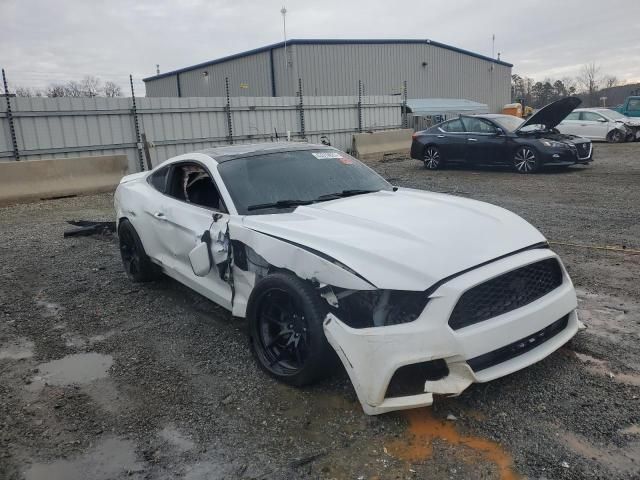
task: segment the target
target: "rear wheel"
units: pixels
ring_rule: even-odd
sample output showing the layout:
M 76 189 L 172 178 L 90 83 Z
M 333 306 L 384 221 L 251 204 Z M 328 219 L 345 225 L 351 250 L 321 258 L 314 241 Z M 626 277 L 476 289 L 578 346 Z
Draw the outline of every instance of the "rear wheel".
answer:
M 619 130 L 615 129 L 608 133 L 607 137 L 607 141 L 610 143 L 620 143 L 624 141 L 625 141 L 625 135 Z
M 425 168 L 432 170 L 436 170 L 442 166 L 442 160 L 440 152 L 438 148 L 434 146 L 429 146 L 425 148 L 423 160 L 424 162 Z
M 134 282 L 146 282 L 154 280 L 158 278 L 160 274 L 158 267 L 151 262 L 144 249 L 141 241 L 133 225 L 126 218 L 119 223 L 118 233 L 120 250 L 123 266 L 129 278 Z
M 536 172 L 539 168 L 539 164 L 536 152 L 532 148 L 528 146 L 522 146 L 516 150 L 513 159 L 513 164 L 516 171 L 523 174 Z
M 328 343 L 323 330 L 323 322 L 328 310 L 326 303 L 311 285 L 292 274 L 283 272 L 277 272 L 262 279 L 252 291 L 247 310 L 247 317 L 252 351 L 260 367 L 275 378 L 288 384 L 300 386 L 312 383 L 332 373 L 337 365 L 337 357 Z

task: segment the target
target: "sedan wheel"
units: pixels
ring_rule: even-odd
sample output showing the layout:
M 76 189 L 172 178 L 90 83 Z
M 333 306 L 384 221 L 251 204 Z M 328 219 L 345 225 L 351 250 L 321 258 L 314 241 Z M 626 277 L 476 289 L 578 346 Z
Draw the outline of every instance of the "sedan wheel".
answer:
M 435 170 L 441 167 L 441 158 L 439 150 L 435 147 L 431 146 L 426 148 L 424 155 L 424 164 L 427 169 Z
M 607 136 L 607 141 L 610 143 L 620 143 L 624 141 L 625 140 L 624 136 L 621 131 L 617 130 L 612 130 Z
M 537 171 L 539 167 L 536 155 L 532 148 L 528 147 L 520 147 L 516 152 L 514 158 L 514 166 L 516 170 L 520 173 L 531 173 Z

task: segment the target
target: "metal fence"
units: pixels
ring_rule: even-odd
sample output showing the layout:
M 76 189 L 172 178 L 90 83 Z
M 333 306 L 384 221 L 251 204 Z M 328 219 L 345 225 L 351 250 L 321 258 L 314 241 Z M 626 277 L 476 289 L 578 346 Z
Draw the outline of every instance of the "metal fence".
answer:
M 315 143 L 326 141 L 343 150 L 350 149 L 352 133 L 399 128 L 402 124 L 403 99 L 393 96 L 310 97 L 300 94 L 296 97 L 178 98 L 135 98 L 135 109 L 132 98 L 2 98 L 0 105 L 0 161 L 21 160 L 124 153 L 128 155 L 130 172 L 137 171 L 176 155 L 217 145 L 283 140 L 289 138 L 294 141 L 305 140 Z

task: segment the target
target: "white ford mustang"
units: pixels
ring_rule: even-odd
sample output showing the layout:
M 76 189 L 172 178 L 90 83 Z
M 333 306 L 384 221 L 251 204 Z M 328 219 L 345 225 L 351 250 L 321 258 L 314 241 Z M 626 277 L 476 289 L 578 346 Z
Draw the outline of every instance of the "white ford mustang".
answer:
M 374 414 L 432 404 L 433 394 L 458 395 L 473 382 L 486 382 L 538 362 L 569 340 L 579 328 L 573 284 L 557 255 L 549 249 L 544 237 L 523 219 L 499 207 L 458 197 L 395 187 L 354 158 L 331 147 L 296 143 L 274 143 L 214 148 L 169 159 L 150 171 L 125 176 L 116 190 L 115 203 L 122 260 L 131 280 L 147 282 L 163 272 L 248 321 L 251 348 L 260 367 L 281 381 L 294 385 L 306 385 L 332 372 L 340 359 L 349 375 L 365 413 Z

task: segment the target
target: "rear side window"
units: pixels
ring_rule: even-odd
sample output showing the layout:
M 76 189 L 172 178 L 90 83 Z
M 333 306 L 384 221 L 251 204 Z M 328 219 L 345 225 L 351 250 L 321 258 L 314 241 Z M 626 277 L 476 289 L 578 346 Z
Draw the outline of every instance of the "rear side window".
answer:
M 606 120 L 602 116 L 596 113 L 592 112 L 582 112 L 581 115 L 582 120 L 587 121 L 599 121 Z
M 162 193 L 165 193 L 168 174 L 170 167 L 165 167 L 155 172 L 149 177 L 148 182 L 157 190 Z
M 464 127 L 460 119 L 456 119 L 445 123 L 440 126 L 441 129 L 446 132 L 465 132 Z

